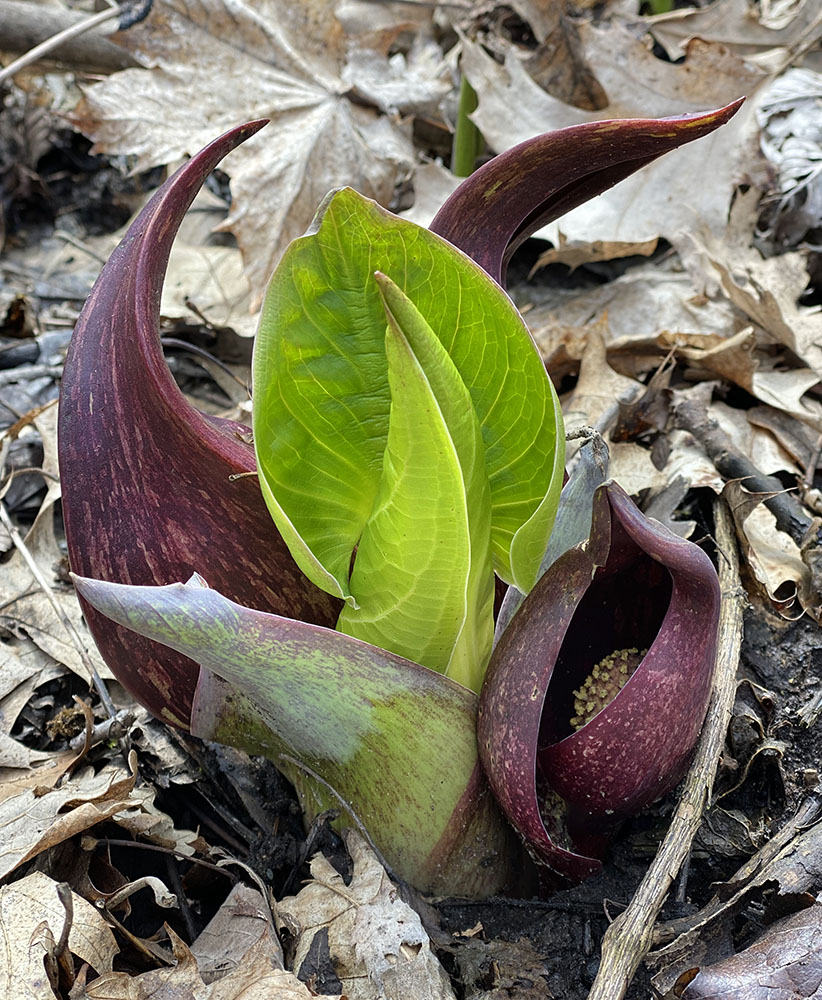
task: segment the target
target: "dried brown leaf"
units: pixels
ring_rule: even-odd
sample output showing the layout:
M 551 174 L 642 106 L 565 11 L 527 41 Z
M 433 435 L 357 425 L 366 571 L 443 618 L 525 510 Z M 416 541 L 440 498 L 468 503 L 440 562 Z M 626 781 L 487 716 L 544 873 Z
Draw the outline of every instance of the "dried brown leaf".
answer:
M 322 198 L 330 189 L 348 184 L 385 205 L 391 199 L 396 179 L 413 163 L 407 127 L 371 107 L 350 99 L 345 77 L 349 42 L 328 0 L 310 0 L 296 5 L 289 0 L 263 0 L 252 7 L 230 5 L 224 0 L 156 0 L 151 17 L 128 31 L 120 41 L 151 68 L 124 70 L 87 89 L 73 121 L 95 140 L 97 151 L 133 155 L 138 169 L 171 162 L 196 150 L 240 120 L 268 116 L 272 124 L 232 153 L 220 166 L 231 176 L 232 212 L 224 226 L 232 230 L 240 243 L 254 300 L 259 300 L 274 265 L 289 241 L 306 230 Z M 390 84 L 390 67 L 384 54 L 373 54 L 384 66 L 383 83 Z M 377 101 L 379 89 L 373 74 L 368 98 Z M 438 79 L 431 82 L 429 90 L 442 89 Z
M 569 242 L 564 234 L 559 232 L 559 245 L 540 254 L 530 274 L 545 266 L 556 263 L 564 264 L 572 270 L 585 263 L 617 259 L 636 255 L 648 257 L 656 250 L 658 242 L 655 238 L 639 243 L 616 243 L 599 241 L 587 242 Z
M 282 952 L 276 935 L 270 933 L 271 911 L 266 901 L 257 889 L 238 883 L 233 888 L 213 918 L 191 945 L 191 950 L 197 961 L 200 974 L 206 983 L 220 979 L 239 965 L 243 957 L 262 936 L 269 935 L 271 963 L 279 968 L 283 967 Z
M 106 974 L 88 985 L 85 996 L 89 1000 L 151 1000 L 160 997 L 194 997 L 198 1000 L 313 1000 L 332 1000 L 312 991 L 292 974 L 276 966 L 276 946 L 270 934 L 265 933 L 248 949 L 234 969 L 224 977 L 207 985 L 200 974 L 195 957 L 185 943 L 169 928 L 176 963 L 174 967 L 160 969 L 135 976 L 120 972 Z
M 811 581 L 809 569 L 803 560 L 799 546 L 784 532 L 777 529 L 775 516 L 763 505 L 763 501 L 772 494 L 750 494 L 738 480 L 732 480 L 724 486 L 723 494 L 727 499 L 734 519 L 745 562 L 756 580 L 780 614 L 789 619 L 799 618 L 811 603 Z
M 749 245 L 750 231 L 740 233 L 733 226 L 722 240 L 705 232 L 689 234 L 689 239 L 696 251 L 696 259 L 688 259 L 689 268 L 709 275 L 711 268 L 719 277 L 723 292 L 729 301 L 764 332 L 772 343 L 783 345 L 804 361 L 809 368 L 801 373 L 807 384 L 811 384 L 812 375 L 822 372 L 822 312 L 817 308 L 799 306 L 798 301 L 809 280 L 806 258 L 800 253 L 795 252 L 763 259 L 756 249 Z M 795 415 L 822 429 L 822 410 L 805 399 Z M 780 388 L 772 382 L 774 373 L 769 373 L 763 384 L 778 394 Z
M 479 107 L 472 117 L 490 145 L 497 153 L 541 132 L 593 120 L 674 115 L 719 106 L 744 94 L 751 95 L 765 77 L 721 46 L 696 40 L 690 45 L 686 62 L 676 65 L 659 60 L 629 31 L 614 21 L 598 26 L 586 23 L 579 26 L 581 42 L 587 61 L 596 68 L 597 76 L 609 98 L 608 106 L 596 112 L 583 112 L 551 97 L 532 81 L 512 48 L 503 66 L 495 62 L 478 47 L 467 42 L 463 56 L 463 67 L 479 96 Z M 611 190 L 567 214 L 540 233 L 558 245 L 560 231 L 570 240 L 638 244 L 662 236 L 670 238 L 701 223 L 723 229 L 737 177 L 738 159 L 745 150 L 745 138 L 753 126 L 753 101 L 749 101 L 730 123 L 717 132 L 646 167 Z M 694 187 L 694 178 L 710 176 L 712 182 Z
M 685 1000 L 797 1000 L 808 1000 L 822 996 L 822 904 L 817 904 L 776 922 L 763 933 L 761 937 L 745 950 L 698 972 L 679 994 Z
M 773 50 L 790 48 L 796 45 L 811 45 L 822 33 L 822 22 L 818 5 L 812 0 L 799 0 L 792 4 L 793 10 L 781 26 L 775 21 L 756 17 L 756 7 L 748 0 L 719 0 L 704 9 L 683 8 L 647 21 L 655 39 L 665 48 L 670 58 L 676 60 L 684 56 L 689 39 L 698 38 L 724 45 L 740 56 L 756 56 L 768 58 Z
M 72 892 L 72 913 L 68 914 L 57 893 L 57 883 L 42 872 L 36 872 L 15 883 L 0 888 L 0 996 L 22 1000 L 51 999 L 55 996 L 45 976 L 44 957 L 55 958 L 55 942 L 60 940 L 65 924 L 69 922 L 67 946 L 71 954 L 101 973 L 107 973 L 118 950 L 113 934 L 100 914 L 82 897 Z
M 20 770 L 8 768 L 0 772 L 0 803 L 25 791 L 30 790 L 38 796 L 53 788 L 75 761 L 77 756 L 74 751 L 67 751 L 49 757 L 48 761 L 35 767 L 30 767 Z
M 136 777 L 136 770 L 131 772 L 121 766 L 109 765 L 97 774 L 89 767 L 75 774 L 59 788 L 51 788 L 42 795 L 36 790 L 26 788 L 0 802 L 0 878 L 6 875 L 21 864 L 45 850 L 91 828 L 98 823 L 129 807 L 129 799 Z
M 330 956 L 344 993 L 352 1000 L 404 1000 L 409 997 L 425 1000 L 453 1000 L 453 993 L 447 976 L 431 950 L 430 942 L 417 913 L 401 900 L 379 861 L 359 835 L 349 831 L 346 841 L 354 863 L 354 871 L 350 884 L 346 885 L 342 877 L 322 855 L 316 855 L 311 864 L 312 882 L 296 896 L 284 899 L 278 905 L 278 917 L 296 938 L 295 969 L 299 972 L 311 957 L 315 939 L 322 940 L 324 951 Z

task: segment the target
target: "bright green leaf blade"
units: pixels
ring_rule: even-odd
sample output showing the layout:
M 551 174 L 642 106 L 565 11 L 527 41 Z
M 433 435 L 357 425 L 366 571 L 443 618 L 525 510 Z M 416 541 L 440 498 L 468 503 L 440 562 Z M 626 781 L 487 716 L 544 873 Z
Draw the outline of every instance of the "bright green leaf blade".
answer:
M 389 395 L 384 341 L 385 317 L 372 275 L 378 270 L 388 274 L 412 301 L 442 342 L 469 391 L 481 425 L 492 498 L 492 549 L 495 568 L 501 577 L 527 591 L 535 580 L 556 505 L 542 502 L 559 488 L 564 446 L 557 399 L 528 330 L 505 293 L 478 265 L 433 233 L 397 218 L 348 188 L 329 196 L 308 234 L 292 243 L 274 274 L 264 303 L 254 356 L 254 430 L 258 466 L 265 499 L 299 566 L 314 583 L 347 598 L 350 557 L 370 516 L 379 485 L 388 430 Z
M 395 652 L 449 676 L 478 693 L 493 641 L 493 573 L 490 549 L 491 507 L 482 436 L 470 395 L 440 341 L 411 302 L 390 279 L 378 273 L 377 282 L 384 297 L 387 318 L 386 349 L 391 400 L 390 421 L 382 476 L 373 511 L 360 540 L 350 586 L 359 608 L 344 607 L 336 626 L 340 631 Z
M 161 587 L 135 587 L 76 577 L 77 590 L 93 607 L 122 625 L 182 652 L 231 685 L 229 690 L 201 675 L 192 722 L 199 734 L 231 744 L 315 774 L 356 815 L 397 873 L 425 891 L 478 894 L 501 891 L 512 878 L 511 866 L 523 863 L 479 769 L 475 734 L 477 698 L 471 691 L 432 671 L 335 631 L 243 608 L 210 589 L 192 582 Z

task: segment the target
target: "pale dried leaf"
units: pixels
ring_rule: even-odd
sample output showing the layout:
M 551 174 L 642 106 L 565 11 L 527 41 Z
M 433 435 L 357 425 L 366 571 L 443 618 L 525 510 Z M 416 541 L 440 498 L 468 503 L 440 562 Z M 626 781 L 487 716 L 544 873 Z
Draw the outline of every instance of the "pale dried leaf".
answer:
M 463 179 L 455 176 L 451 171 L 444 167 L 440 161 L 426 163 L 416 169 L 413 176 L 414 202 L 411 207 L 399 213 L 400 217 L 427 228 L 444 203 L 456 189 Z
M 0 770 L 0 803 L 27 790 L 33 791 L 38 797 L 53 788 L 75 761 L 77 756 L 74 751 L 67 751 L 51 756 L 48 761 L 37 766 L 21 770 L 12 768 Z
M 11 768 L 19 769 L 29 767 L 33 764 L 47 760 L 53 756 L 50 752 L 34 751 L 0 730 L 0 769 Z
M 822 20 L 818 4 L 813 0 L 801 0 L 794 4 L 794 10 L 782 26 L 777 27 L 777 22 L 752 16 L 751 0 L 718 0 L 704 9 L 685 8 L 646 21 L 656 39 L 666 50 L 671 59 L 678 60 L 685 54 L 687 43 L 690 39 L 697 38 L 726 45 L 740 56 L 766 54 L 769 50 L 790 48 L 798 44 L 809 45 L 822 34 Z
M 174 318 L 182 317 L 196 323 L 204 318 L 215 327 L 232 327 L 240 336 L 254 336 L 258 316 L 251 312 L 251 289 L 243 268 L 241 252 L 236 248 L 217 246 L 194 246 L 177 241 L 174 246 L 163 287 L 160 309 L 162 316 Z M 197 315 L 193 312 L 191 305 L 197 308 Z
M 274 265 L 289 241 L 306 230 L 321 200 L 330 189 L 348 184 L 385 205 L 391 198 L 396 180 L 414 161 L 407 127 L 349 99 L 343 76 L 347 55 L 347 40 L 328 0 L 295 4 L 288 0 L 264 0 L 254 5 L 223 0 L 157 0 L 150 18 L 129 30 L 121 42 L 152 68 L 125 70 L 89 88 L 73 120 L 96 141 L 96 150 L 135 156 L 137 169 L 168 163 L 196 150 L 239 121 L 267 116 L 272 123 L 220 164 L 231 175 L 232 211 L 225 225 L 235 233 L 241 246 L 254 302 L 259 300 Z
M 656 249 L 658 242 L 655 238 L 639 243 L 612 243 L 600 241 L 586 242 L 569 242 L 563 233 L 559 232 L 559 245 L 540 254 L 532 270 L 531 274 L 543 267 L 557 263 L 567 265 L 572 271 L 584 263 L 612 260 L 636 255 L 649 257 Z
M 170 849 L 185 856 L 191 856 L 204 845 L 198 834 L 189 830 L 176 828 L 171 817 L 155 805 L 156 788 L 146 784 L 132 789 L 127 806 L 114 817 L 115 822 L 134 837 L 140 837 L 160 846 Z
M 0 623 L 12 633 L 30 638 L 41 650 L 88 682 L 92 681 L 79 652 L 45 594 L 36 583 L 20 551 L 16 550 L 4 565 L 0 581 Z M 111 679 L 111 673 L 102 660 L 87 629 L 73 588 L 56 580 L 55 573 L 63 557 L 55 538 L 53 504 L 59 496 L 59 484 L 52 483 L 35 521 L 25 538 L 25 544 L 47 582 L 52 585 L 52 592 L 59 606 L 74 626 L 100 676 Z M 49 447 L 44 438 L 44 450 Z M 51 461 L 47 450 L 46 459 Z
M 20 712 L 38 686 L 65 673 L 65 668 L 58 664 L 28 639 L 11 639 L 0 644 L 0 732 L 10 735 L 11 731 Z
M 748 67 L 724 47 L 699 41 L 692 43 L 685 64 L 676 65 L 658 60 L 641 42 L 616 22 L 597 27 L 587 23 L 579 26 L 586 58 L 594 66 L 611 103 L 599 112 L 584 112 L 564 104 L 545 93 L 529 77 L 512 48 L 503 66 L 493 61 L 477 46 L 466 42 L 462 65 L 479 96 L 479 107 L 472 117 L 491 146 L 497 153 L 542 132 L 584 122 L 612 118 L 661 117 L 718 107 L 744 94 L 752 95 L 765 76 Z M 601 196 L 575 209 L 539 233 L 558 245 L 560 231 L 571 242 L 641 243 L 662 236 L 669 238 L 700 225 L 723 230 L 730 201 L 740 170 L 740 155 L 749 155 L 745 142 L 754 125 L 754 101 L 749 100 L 730 122 L 714 133 L 652 163 Z M 694 177 L 711 177 L 711 183 L 694 186 Z
M 702 336 L 707 329 L 724 337 L 732 336 L 737 328 L 736 312 L 724 296 L 715 302 L 699 295 L 696 283 L 688 274 L 666 270 L 664 265 L 649 264 L 636 266 L 619 278 L 597 288 L 565 294 L 553 294 L 548 303 L 534 307 L 525 314 L 526 321 L 551 371 L 553 355 L 580 358 L 580 328 L 607 313 L 607 327 L 603 331 L 607 346 L 609 363 L 623 374 L 636 374 L 656 368 L 670 347 L 659 342 L 660 330 Z
M 801 471 L 794 461 L 780 446 L 778 442 L 770 432 L 750 423 L 747 416 L 747 411 L 734 408 L 722 402 L 713 402 L 708 409 L 709 417 L 716 419 L 720 427 L 731 439 L 736 450 L 747 457 L 759 471 L 766 475 L 787 472 L 796 476 L 800 475 Z
M 191 950 L 197 961 L 199 970 L 204 982 L 209 983 L 221 978 L 240 964 L 242 958 L 261 937 L 269 935 L 272 963 L 281 968 L 283 964 L 282 952 L 277 937 L 271 931 L 271 909 L 258 889 L 238 883 L 233 888 L 215 915 L 193 943 Z
M 710 334 L 692 335 L 665 332 L 658 338 L 662 347 L 675 347 L 677 355 L 694 362 L 696 366 L 723 377 L 744 389 L 768 405 L 815 426 L 822 417 L 822 411 L 815 402 L 805 397 L 807 392 L 819 382 L 819 375 L 808 367 L 785 370 L 761 352 L 757 353 L 757 336 L 751 326 L 727 339 Z
M 453 87 L 440 47 L 433 40 L 415 45 L 406 57 L 402 52 L 389 57 L 372 49 L 353 45 L 341 76 L 343 81 L 350 89 L 350 93 L 388 114 L 419 115 L 442 118 L 440 106 Z
M 200 974 L 195 957 L 185 943 L 168 928 L 176 962 L 174 967 L 160 969 L 134 976 L 120 972 L 103 975 L 88 986 L 85 995 L 88 1000 L 155 1000 L 159 997 L 189 997 L 198 1000 L 313 1000 L 332 1000 L 311 991 L 291 973 L 277 967 L 276 946 L 271 934 L 265 933 L 247 950 L 233 970 L 226 976 L 207 985 Z
M 758 116 L 761 129 L 761 144 L 763 152 L 776 171 L 774 187 L 780 197 L 775 217 L 769 224 L 778 244 L 796 245 L 808 231 L 822 225 L 822 123 L 819 112 L 822 95 L 822 75 L 806 68 L 793 68 L 773 82 L 764 95 Z
M 777 528 L 775 516 L 761 503 L 751 508 L 751 494 L 737 481 L 731 481 L 724 488 L 723 495 L 727 497 L 737 530 L 746 563 L 760 586 L 783 617 L 791 619 L 801 617 L 804 608 L 809 607 L 811 583 L 809 570 L 803 559 L 799 548 L 789 535 Z
M 702 259 L 701 265 L 713 267 L 720 277 L 722 287 L 727 298 L 774 341 L 790 349 L 818 375 L 822 375 L 822 312 L 817 308 L 803 308 L 798 305 L 798 299 L 808 282 L 807 264 L 802 254 L 795 252 L 763 259 L 757 251 L 736 241 L 723 241 L 703 232 L 688 236 Z M 819 410 L 805 401 L 803 412 L 795 414 L 810 423 L 822 425 Z
M 29 787 L 0 802 L 0 879 L 42 851 L 87 830 L 129 806 L 129 797 L 134 785 L 136 771 L 130 772 L 121 766 L 109 765 L 96 775 L 90 767 L 80 771 L 60 787 L 50 789 L 40 796 Z
M 10 885 L 0 887 L 0 996 L 22 1000 L 54 996 L 45 979 L 43 950 L 35 945 L 35 936 L 42 942 L 43 938 L 38 932 L 42 925 L 47 926 L 52 946 L 60 937 L 68 917 L 64 906 L 58 896 L 56 882 L 43 873 L 35 872 Z M 68 950 L 99 973 L 109 972 L 118 948 L 111 930 L 96 909 L 82 897 L 72 892 L 73 913 L 68 934 Z
M 341 876 L 322 855 L 316 855 L 311 864 L 312 882 L 296 896 L 284 899 L 278 906 L 279 918 L 296 938 L 295 967 L 299 972 L 317 933 L 327 934 L 327 946 L 345 994 L 352 1000 L 404 1000 L 409 997 L 421 1000 L 452 1000 L 453 995 L 448 978 L 430 948 L 430 942 L 417 913 L 401 900 L 377 858 L 359 835 L 349 830 L 346 842 L 354 863 L 354 871 L 350 884 L 346 885 Z
M 612 424 L 617 415 L 619 403 L 636 398 L 643 390 L 642 384 L 613 370 L 608 363 L 605 339 L 608 323 L 607 318 L 603 317 L 585 328 L 586 344 L 582 357 L 578 382 L 568 399 L 563 400 L 563 412 L 567 432 L 582 426 L 593 426 L 602 433 Z

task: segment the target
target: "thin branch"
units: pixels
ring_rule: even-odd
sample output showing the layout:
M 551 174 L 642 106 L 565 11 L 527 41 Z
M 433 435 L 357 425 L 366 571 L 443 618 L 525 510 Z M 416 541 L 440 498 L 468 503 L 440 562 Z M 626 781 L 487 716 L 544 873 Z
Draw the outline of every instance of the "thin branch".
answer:
M 90 30 L 122 14 L 122 10 L 118 7 L 114 7 L 91 16 L 56 33 L 12 62 L 0 72 L 0 84 L 26 67 L 38 61 L 65 43 Z
M 685 782 L 681 798 L 668 831 L 655 858 L 627 909 L 614 920 L 603 938 L 601 964 L 587 1000 L 622 1000 L 636 970 L 651 946 L 655 921 L 673 881 L 690 852 L 692 842 L 702 822 L 703 812 L 710 801 L 714 778 L 731 716 L 736 687 L 736 676 L 742 637 L 742 619 L 745 597 L 740 585 L 737 549 L 732 518 L 724 501 L 718 500 L 715 505 L 716 532 L 719 551 L 719 575 L 722 594 L 716 666 L 711 700 L 696 753 Z
M 25 53 L 67 28 L 82 24 L 84 33 L 67 39 L 64 35 L 58 48 L 50 47 L 49 59 L 85 72 L 108 73 L 142 65 L 138 59 L 97 29 L 89 30 L 86 24 L 89 15 L 53 5 L 33 3 L 29 0 L 0 0 L 0 24 L 2 28 L 2 49 L 10 53 Z

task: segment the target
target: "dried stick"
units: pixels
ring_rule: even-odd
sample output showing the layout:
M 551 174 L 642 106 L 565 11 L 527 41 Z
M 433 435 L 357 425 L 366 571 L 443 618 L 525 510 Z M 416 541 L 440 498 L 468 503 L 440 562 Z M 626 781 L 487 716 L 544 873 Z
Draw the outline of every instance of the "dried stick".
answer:
M 96 29 L 87 25 L 88 15 L 50 5 L 40 5 L 29 0 L 0 0 L 0 49 L 9 52 L 26 53 L 58 34 L 62 39 L 48 54 L 51 59 L 88 72 L 111 72 L 142 65 L 136 58 Z M 67 29 L 79 25 L 83 26 L 83 34 L 69 37 L 62 33 Z
M 730 719 L 736 688 L 736 675 L 742 636 L 742 618 L 745 596 L 739 582 L 739 566 L 732 518 L 724 501 L 717 500 L 715 506 L 716 532 L 719 551 L 719 575 L 722 594 L 716 666 L 711 700 L 695 756 L 685 781 L 683 792 L 669 829 L 655 858 L 627 909 L 614 920 L 603 938 L 601 964 L 587 1000 L 621 1000 L 638 967 L 650 948 L 656 917 L 675 878 L 689 854 L 692 842 L 701 824 L 704 810 L 710 800 L 716 769 Z
M 720 427 L 717 421 L 709 415 L 705 404 L 692 399 L 683 399 L 674 406 L 674 421 L 677 427 L 686 430 L 698 440 L 721 475 L 727 480 L 740 479 L 748 491 L 777 494 L 764 500 L 764 504 L 776 518 L 777 528 L 789 535 L 799 546 L 808 545 L 810 535 L 814 544 L 822 545 L 822 533 L 819 522 L 811 518 L 795 494 L 786 491 L 777 477 L 764 475 L 747 457 L 736 450 L 730 438 Z
M 0 83 L 11 77 L 24 68 L 38 61 L 64 43 L 120 15 L 121 11 L 117 6 L 91 16 L 66 28 L 37 45 L 4 68 L 0 73 Z

